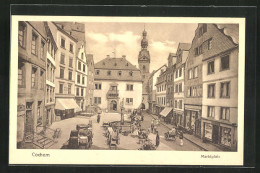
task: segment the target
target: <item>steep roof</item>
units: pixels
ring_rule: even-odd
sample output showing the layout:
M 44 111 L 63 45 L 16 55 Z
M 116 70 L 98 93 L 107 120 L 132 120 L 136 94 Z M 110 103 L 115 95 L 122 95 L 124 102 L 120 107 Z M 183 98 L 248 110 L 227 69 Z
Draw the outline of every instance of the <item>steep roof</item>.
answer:
M 33 26 L 33 28 L 37 30 L 42 36 L 43 37 L 46 39 L 47 39 L 47 34 L 45 30 L 44 22 L 32 21 L 28 22 Z
M 122 70 L 126 70 L 139 71 L 139 69 L 133 65 L 127 60 L 125 59 L 127 58 L 110 58 L 108 57 L 104 59 L 96 63 L 95 63 L 94 67 L 97 69 L 110 69 L 117 70 L 121 69 Z
M 178 49 L 183 50 L 184 50 L 188 51 L 191 47 L 191 43 L 179 43 Z
M 157 70 L 153 70 L 149 77 L 149 79 L 153 77 L 154 74 L 164 67 L 167 68 L 167 65 L 165 64 L 163 65 L 159 68 Z
M 230 37 L 235 44 L 239 44 L 239 25 L 237 24 L 216 24 L 217 28 L 221 30 L 222 30 L 223 34 L 224 34 L 228 37 Z

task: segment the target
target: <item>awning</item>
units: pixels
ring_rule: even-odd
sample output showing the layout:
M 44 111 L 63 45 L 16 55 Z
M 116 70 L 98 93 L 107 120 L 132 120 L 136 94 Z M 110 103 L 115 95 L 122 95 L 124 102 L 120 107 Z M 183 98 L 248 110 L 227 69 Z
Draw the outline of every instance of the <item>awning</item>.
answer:
M 65 98 L 67 99 L 63 98 L 57 98 L 56 101 L 55 109 L 62 110 L 70 109 L 74 109 L 75 112 L 77 112 L 81 111 L 80 107 L 77 104 L 74 99 L 70 98 L 71 99 Z
M 172 108 L 168 107 L 166 107 L 160 112 L 160 116 L 161 115 L 165 117 L 172 111 Z

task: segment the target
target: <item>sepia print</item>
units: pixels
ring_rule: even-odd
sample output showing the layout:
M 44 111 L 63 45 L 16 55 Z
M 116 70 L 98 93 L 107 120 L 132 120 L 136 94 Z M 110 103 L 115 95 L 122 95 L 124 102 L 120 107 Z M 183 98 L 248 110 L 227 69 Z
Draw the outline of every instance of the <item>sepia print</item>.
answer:
M 186 151 L 200 151 L 204 153 L 204 157 L 220 157 L 212 155 L 207 156 L 207 152 L 218 152 L 232 153 L 238 151 L 239 135 L 238 128 L 243 125 L 238 120 L 239 53 L 239 23 L 213 22 L 182 23 L 172 22 L 131 22 L 123 21 L 100 22 L 76 21 L 66 20 L 35 20 L 17 20 L 17 31 L 18 51 L 18 57 L 11 57 L 18 61 L 17 86 L 16 149 L 21 150 L 31 149 L 45 151 L 56 149 L 61 151 L 120 150 Z

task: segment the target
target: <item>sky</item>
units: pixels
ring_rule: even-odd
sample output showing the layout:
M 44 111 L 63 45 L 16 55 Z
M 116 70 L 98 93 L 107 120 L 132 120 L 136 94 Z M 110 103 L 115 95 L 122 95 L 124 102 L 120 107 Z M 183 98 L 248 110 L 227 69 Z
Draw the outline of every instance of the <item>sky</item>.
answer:
M 150 54 L 151 61 L 150 66 L 150 72 L 159 68 L 163 65 L 167 63 L 169 53 L 175 53 L 179 43 L 191 43 L 195 33 L 195 29 L 197 28 L 197 24 L 169 23 L 139 23 L 105 22 L 85 22 L 86 42 L 86 50 L 88 54 L 93 54 L 94 60 L 95 63 L 103 59 L 108 55 L 119 58 L 125 55 L 127 60 L 138 67 L 138 55 L 141 48 L 142 33 L 144 29 L 147 31 L 148 47 Z M 114 54 L 114 49 L 117 54 Z

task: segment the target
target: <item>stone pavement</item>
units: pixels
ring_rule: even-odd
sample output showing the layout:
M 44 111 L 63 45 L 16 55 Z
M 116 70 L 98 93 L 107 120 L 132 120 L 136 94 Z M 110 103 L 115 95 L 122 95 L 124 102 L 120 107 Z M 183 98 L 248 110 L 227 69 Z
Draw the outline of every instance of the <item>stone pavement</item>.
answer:
M 191 142 L 200 148 L 205 151 L 222 151 L 221 149 L 217 147 L 210 143 L 206 143 L 202 142 L 202 140 L 192 135 L 186 134 L 183 135 L 185 139 Z M 160 119 L 160 123 L 166 127 L 170 129 L 174 126 L 172 125 L 167 124 L 161 119 Z M 159 118 L 156 115 L 152 114 L 147 114 L 155 118 Z

